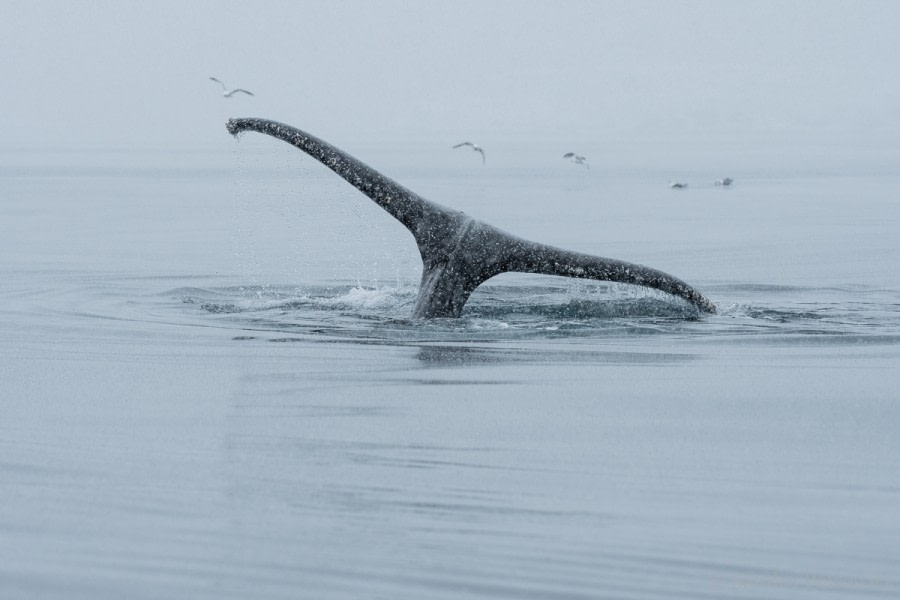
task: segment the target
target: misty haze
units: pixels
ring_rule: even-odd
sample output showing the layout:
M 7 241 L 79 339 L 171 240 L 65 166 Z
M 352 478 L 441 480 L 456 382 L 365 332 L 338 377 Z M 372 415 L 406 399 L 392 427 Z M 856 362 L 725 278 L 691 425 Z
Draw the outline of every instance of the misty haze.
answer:
M 897 75 L 899 4 L 888 2 L 686 2 L 263 2 L 7 2 L 0 9 L 0 74 L 4 83 L 0 171 L 0 598 L 430 598 L 895 598 L 900 596 L 900 404 L 900 79 Z M 319 154 L 249 129 L 234 137 L 225 124 L 241 118 L 271 119 L 309 133 L 336 147 Z M 349 154 L 391 180 L 376 181 Z M 468 298 L 456 288 L 486 278 Z

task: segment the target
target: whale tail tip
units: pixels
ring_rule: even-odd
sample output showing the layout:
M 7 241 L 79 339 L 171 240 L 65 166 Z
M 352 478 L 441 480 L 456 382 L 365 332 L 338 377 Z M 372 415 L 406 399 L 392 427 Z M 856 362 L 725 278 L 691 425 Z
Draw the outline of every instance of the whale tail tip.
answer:
M 234 136 L 237 137 L 241 130 L 238 126 L 237 119 L 229 118 L 227 122 L 226 127 L 229 133 Z

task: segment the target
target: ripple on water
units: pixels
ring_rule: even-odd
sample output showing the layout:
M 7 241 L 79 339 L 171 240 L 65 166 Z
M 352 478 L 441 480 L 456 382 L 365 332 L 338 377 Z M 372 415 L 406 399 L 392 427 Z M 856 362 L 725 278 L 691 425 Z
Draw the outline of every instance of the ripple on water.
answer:
M 610 284 L 586 285 L 580 282 L 572 286 L 529 282 L 524 284 L 485 285 L 474 293 L 460 319 L 409 320 L 417 290 L 415 285 L 368 287 L 350 284 L 306 287 L 268 285 L 212 288 L 177 288 L 164 295 L 198 309 L 188 317 L 203 321 L 214 315 L 218 325 L 237 329 L 289 333 L 304 336 L 319 336 L 397 344 L 436 341 L 484 342 L 535 339 L 553 340 L 592 339 L 639 339 L 646 336 L 689 338 L 707 341 L 789 341 L 793 343 L 823 343 L 826 337 L 835 343 L 846 340 L 893 343 L 900 334 L 900 300 L 895 292 L 854 288 L 811 288 L 739 284 L 711 286 L 720 297 L 717 315 L 700 315 L 695 306 L 654 290 Z M 273 341 L 291 341 L 281 335 Z

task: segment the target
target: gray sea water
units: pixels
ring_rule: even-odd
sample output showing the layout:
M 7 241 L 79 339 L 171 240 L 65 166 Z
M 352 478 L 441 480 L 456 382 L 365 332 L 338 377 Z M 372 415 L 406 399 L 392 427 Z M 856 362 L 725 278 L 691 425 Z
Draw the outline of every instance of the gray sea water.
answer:
M 679 301 L 639 288 L 524 275 L 504 275 L 475 292 L 461 320 L 408 321 L 420 267 L 412 238 L 400 225 L 325 168 L 280 142 L 249 134 L 236 143 L 224 134 L 221 148 L 21 150 L 0 155 L 0 598 L 897 598 L 900 589 L 900 152 L 896 147 L 735 144 L 581 146 L 483 141 L 488 158 L 448 149 L 457 140 L 393 143 L 329 140 L 426 197 L 533 240 L 657 267 L 693 283 L 719 306 L 719 314 L 701 316 Z M 562 161 L 564 151 L 587 155 L 591 170 Z M 671 178 L 690 182 L 687 190 L 669 190 Z M 731 189 L 712 185 L 724 175 L 736 179 Z

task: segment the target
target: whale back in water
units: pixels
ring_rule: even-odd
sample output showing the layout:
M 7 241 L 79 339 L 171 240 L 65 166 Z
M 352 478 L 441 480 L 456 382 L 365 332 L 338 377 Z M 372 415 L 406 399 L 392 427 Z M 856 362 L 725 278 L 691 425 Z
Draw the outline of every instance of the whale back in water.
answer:
M 506 272 L 534 273 L 635 284 L 659 290 L 687 300 L 704 312 L 715 313 L 715 306 L 699 292 L 684 282 L 663 272 L 636 264 L 574 252 L 522 239 L 460 212 L 429 201 L 326 142 L 294 127 L 269 120 L 256 118 L 229 119 L 227 129 L 233 136 L 245 131 L 264 133 L 289 143 L 321 162 L 375 202 L 404 225 L 414 235 L 423 263 L 422 279 L 412 316 L 416 318 L 459 317 L 470 295 L 480 284 L 494 276 Z

